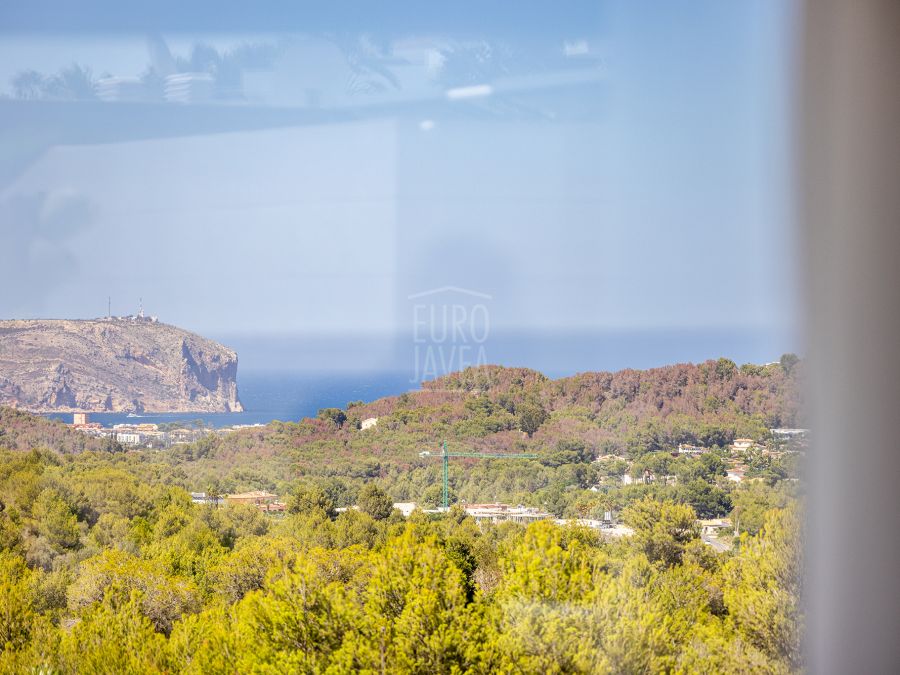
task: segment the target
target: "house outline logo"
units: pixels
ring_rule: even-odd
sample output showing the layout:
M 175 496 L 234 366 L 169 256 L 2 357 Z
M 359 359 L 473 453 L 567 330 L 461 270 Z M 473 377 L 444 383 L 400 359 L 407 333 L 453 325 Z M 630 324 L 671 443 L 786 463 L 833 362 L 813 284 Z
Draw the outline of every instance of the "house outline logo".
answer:
M 451 285 L 445 285 L 406 296 L 412 310 L 412 336 L 414 368 L 415 376 L 409 381 L 416 382 L 436 379 L 449 373 L 488 364 L 485 344 L 490 332 L 489 310 L 486 304 L 493 299 L 489 294 Z
M 407 300 L 414 300 L 446 293 L 454 293 L 492 301 L 493 297 L 485 293 L 450 285 L 448 285 L 408 295 Z

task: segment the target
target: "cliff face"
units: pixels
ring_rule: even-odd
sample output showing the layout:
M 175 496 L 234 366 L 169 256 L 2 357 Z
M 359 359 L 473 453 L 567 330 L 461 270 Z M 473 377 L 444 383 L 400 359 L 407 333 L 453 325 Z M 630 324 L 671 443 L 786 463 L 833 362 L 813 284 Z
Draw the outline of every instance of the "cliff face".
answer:
M 236 386 L 237 356 L 235 352 L 211 340 L 169 325 L 129 319 L 95 320 L 32 320 L 0 321 L 0 404 L 37 412 L 63 411 L 128 412 L 238 412 L 242 410 Z

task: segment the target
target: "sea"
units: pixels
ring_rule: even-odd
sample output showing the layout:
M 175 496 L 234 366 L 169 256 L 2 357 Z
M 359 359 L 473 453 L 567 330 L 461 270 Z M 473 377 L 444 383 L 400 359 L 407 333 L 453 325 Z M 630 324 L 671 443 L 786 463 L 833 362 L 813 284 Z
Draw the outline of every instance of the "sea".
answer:
M 390 372 L 320 374 L 305 372 L 252 372 L 238 375 L 238 394 L 245 411 L 238 413 L 149 413 L 138 415 L 131 413 L 90 413 L 89 420 L 110 427 L 116 424 L 161 423 L 176 422 L 215 428 L 223 428 L 239 425 L 265 424 L 273 420 L 298 421 L 306 417 L 315 417 L 319 409 L 329 407 L 344 407 L 351 401 L 370 402 L 382 397 L 401 394 L 407 391 L 418 389 L 419 385 L 410 381 L 409 372 Z M 47 413 L 46 417 L 72 423 L 72 413 Z

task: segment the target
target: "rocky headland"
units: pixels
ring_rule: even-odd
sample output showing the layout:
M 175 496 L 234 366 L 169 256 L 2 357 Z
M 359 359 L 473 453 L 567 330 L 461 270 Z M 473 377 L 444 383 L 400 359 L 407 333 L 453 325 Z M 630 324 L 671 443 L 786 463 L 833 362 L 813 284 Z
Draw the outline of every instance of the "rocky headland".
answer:
M 236 380 L 238 360 L 235 352 L 214 341 L 176 327 L 139 317 L 88 320 L 0 320 L 0 404 L 34 412 L 239 412 L 243 409 L 238 397 Z

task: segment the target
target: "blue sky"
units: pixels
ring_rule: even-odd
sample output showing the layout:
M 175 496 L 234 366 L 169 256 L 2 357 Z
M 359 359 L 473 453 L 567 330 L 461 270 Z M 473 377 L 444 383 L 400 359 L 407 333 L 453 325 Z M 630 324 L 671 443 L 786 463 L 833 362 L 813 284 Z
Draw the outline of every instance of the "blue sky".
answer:
M 67 129 L 61 142 L 16 100 L 0 101 L 6 125 L 28 126 L 30 137 L 6 141 L 22 160 L 8 161 L 0 188 L 1 282 L 17 291 L 0 295 L 0 315 L 7 317 L 90 317 L 104 314 L 109 294 L 116 314 L 136 311 L 138 300 L 161 319 L 203 333 L 246 341 L 249 335 L 400 339 L 410 331 L 409 294 L 450 284 L 491 294 L 491 331 L 519 335 L 692 331 L 721 335 L 719 353 L 762 358 L 796 346 L 797 310 L 789 148 L 793 9 L 788 3 L 701 3 L 605 4 L 592 22 L 543 24 L 526 12 L 508 27 L 499 15 L 480 30 L 448 24 L 446 31 L 375 19 L 367 30 L 279 32 L 262 25 L 248 32 L 163 26 L 158 33 L 174 56 L 187 56 L 198 41 L 224 51 L 246 42 L 278 44 L 279 56 L 266 67 L 244 69 L 241 100 L 208 105 L 95 103 L 34 105 Z M 76 61 L 99 75 L 135 77 L 151 63 L 146 35 L 127 31 L 37 33 L 24 29 L 0 34 L 0 92 L 20 70 L 34 69 L 49 75 Z M 390 71 L 390 78 L 356 68 L 361 54 Z M 459 99 L 446 92 L 475 84 L 487 95 Z M 755 335 L 751 349 L 734 335 Z

